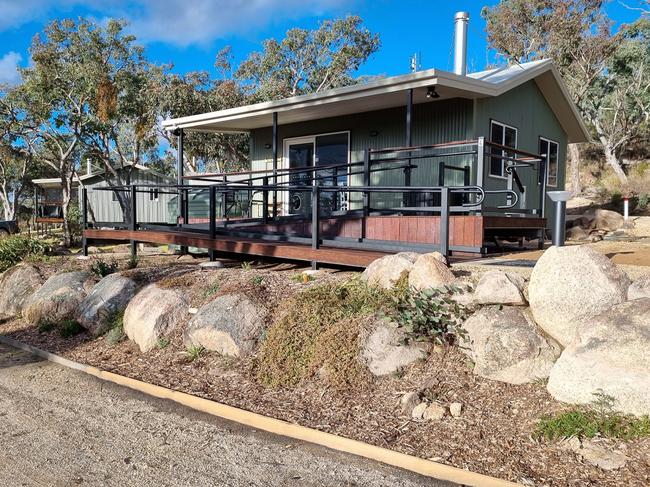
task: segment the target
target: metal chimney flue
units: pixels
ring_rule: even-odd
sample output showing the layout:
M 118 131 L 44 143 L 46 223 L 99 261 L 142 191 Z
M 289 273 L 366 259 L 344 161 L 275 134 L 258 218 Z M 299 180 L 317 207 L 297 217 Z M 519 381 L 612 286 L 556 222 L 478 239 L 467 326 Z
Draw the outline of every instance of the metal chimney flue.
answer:
M 466 60 L 467 52 L 467 31 L 469 19 L 469 13 L 461 11 L 456 13 L 454 19 L 455 24 L 454 41 L 454 73 L 460 75 L 465 76 L 467 72 Z

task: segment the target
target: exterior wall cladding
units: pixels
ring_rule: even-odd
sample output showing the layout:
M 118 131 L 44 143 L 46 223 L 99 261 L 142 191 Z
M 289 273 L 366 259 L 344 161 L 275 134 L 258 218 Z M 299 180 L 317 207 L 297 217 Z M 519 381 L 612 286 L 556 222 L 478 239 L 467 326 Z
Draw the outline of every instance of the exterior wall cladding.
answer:
M 565 160 L 567 136 L 534 81 L 529 81 L 500 96 L 475 100 L 456 98 L 413 105 L 412 142 L 414 146 L 472 139 L 482 136 L 489 140 L 491 120 L 517 128 L 517 149 L 539 154 L 539 138 L 543 137 L 559 143 L 558 172 L 558 185 L 547 189 L 563 189 L 565 182 Z M 283 139 L 343 131 L 350 131 L 350 162 L 362 162 L 366 148 L 378 149 L 405 146 L 405 106 L 396 108 L 305 122 L 283 125 L 280 112 L 278 130 L 278 166 L 282 167 Z M 272 127 L 252 130 L 250 145 L 251 170 L 272 170 L 272 151 L 269 147 L 272 141 Z M 413 162 L 418 166 L 412 173 L 412 185 L 433 186 L 438 184 L 438 159 L 421 159 Z M 526 197 L 522 208 L 539 208 L 539 187 L 537 183 L 538 174 L 536 169 L 520 169 L 518 173 L 526 189 Z M 372 185 L 398 185 L 403 183 L 403 171 L 372 173 Z M 446 163 L 459 166 L 470 165 L 472 185 L 476 182 L 477 164 L 473 156 L 459 156 L 445 159 Z M 508 180 L 491 177 L 487 173 L 488 162 L 486 158 L 484 183 L 485 189 L 506 189 Z M 401 196 L 375 195 L 376 200 L 371 204 L 378 208 L 395 202 L 391 200 Z M 457 176 L 447 172 L 446 184 L 462 185 L 462 174 L 454 172 Z M 350 195 L 351 207 L 355 207 L 360 200 L 360 195 Z M 355 175 L 350 178 L 351 185 L 361 184 L 361 175 Z M 548 219 L 552 217 L 550 205 L 547 198 L 546 205 Z M 488 200 L 488 204 L 503 204 L 503 201 Z

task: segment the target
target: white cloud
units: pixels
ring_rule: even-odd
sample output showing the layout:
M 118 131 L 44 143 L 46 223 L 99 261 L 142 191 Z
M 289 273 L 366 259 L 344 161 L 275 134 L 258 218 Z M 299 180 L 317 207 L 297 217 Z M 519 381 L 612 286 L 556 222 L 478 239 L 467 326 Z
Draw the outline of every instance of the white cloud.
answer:
M 11 85 L 16 84 L 20 82 L 20 74 L 17 69 L 22 57 L 18 52 L 10 51 L 0 58 L 0 84 L 5 83 Z
M 78 15 L 124 18 L 130 22 L 132 32 L 142 41 L 158 41 L 183 46 L 208 43 L 216 39 L 240 33 L 249 33 L 278 21 L 296 18 L 305 15 L 322 15 L 344 8 L 349 8 L 355 0 L 131 0 L 117 0 L 110 2 L 103 0 L 0 0 L 0 31 L 7 30 L 35 20 L 42 21 L 56 17 Z
M 141 0 L 141 14 L 132 18 L 132 29 L 135 35 L 145 41 L 159 41 L 184 46 L 192 44 L 203 44 L 219 38 L 239 33 L 247 33 L 270 24 L 276 21 L 308 14 L 322 14 L 333 10 L 346 3 L 342 0 L 197 0 L 181 2 L 174 0 Z

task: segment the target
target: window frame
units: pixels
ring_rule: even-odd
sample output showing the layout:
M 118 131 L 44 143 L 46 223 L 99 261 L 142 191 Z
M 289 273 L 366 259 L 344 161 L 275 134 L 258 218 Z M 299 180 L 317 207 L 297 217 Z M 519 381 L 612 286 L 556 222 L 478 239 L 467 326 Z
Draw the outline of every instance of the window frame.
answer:
M 543 141 L 547 143 L 549 148 L 545 157 L 545 166 L 546 178 L 545 185 L 552 187 L 557 188 L 559 184 L 559 176 L 560 154 L 560 145 L 557 141 L 543 136 L 539 136 L 539 140 L 538 147 L 540 156 L 543 155 L 541 149 L 541 142 Z M 556 160 L 556 165 L 555 184 L 550 183 L 549 179 L 550 175 L 550 149 L 552 143 L 557 147 Z
M 497 120 L 491 119 L 489 129 L 489 141 L 492 142 L 492 129 L 493 125 L 497 125 L 503 127 L 503 133 L 501 142 L 498 144 L 505 145 L 505 141 L 506 129 L 510 129 L 514 130 L 515 136 L 515 144 L 513 148 L 516 149 L 518 148 L 518 128 L 514 126 L 501 122 Z M 508 180 L 509 178 L 505 171 L 505 161 L 501 158 L 501 174 L 493 174 L 492 169 L 491 158 L 488 169 L 488 176 L 495 179 Z M 498 155 L 498 153 L 489 153 L 487 156 Z M 501 155 L 504 156 L 506 151 L 502 150 L 501 149 Z

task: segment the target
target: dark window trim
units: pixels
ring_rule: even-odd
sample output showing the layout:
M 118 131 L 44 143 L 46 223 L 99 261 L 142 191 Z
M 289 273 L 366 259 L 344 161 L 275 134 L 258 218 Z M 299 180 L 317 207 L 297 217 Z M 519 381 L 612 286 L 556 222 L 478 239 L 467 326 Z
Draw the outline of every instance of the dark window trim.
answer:
M 557 147 L 557 161 L 556 159 L 557 168 L 555 184 L 549 183 L 549 177 L 550 173 L 549 171 L 550 165 L 549 154 L 546 154 L 546 158 L 545 162 L 546 168 L 546 186 L 557 188 L 559 184 L 559 177 L 560 155 L 560 145 L 558 141 L 549 138 L 541 135 L 538 138 L 538 149 L 540 149 L 540 156 L 541 154 L 541 149 L 539 146 L 542 140 L 543 140 L 549 143 L 549 149 L 551 144 L 555 144 Z
M 489 128 L 489 132 L 488 140 L 492 142 L 492 124 L 498 124 L 504 128 L 504 139 L 505 137 L 505 128 L 509 128 L 515 130 L 515 144 L 514 148 L 518 148 L 519 137 L 518 134 L 519 129 L 515 126 L 507 124 L 498 120 L 490 118 Z M 488 166 L 488 177 L 498 179 L 507 180 L 508 176 L 505 173 L 505 161 L 501 160 L 502 166 L 502 175 L 493 174 L 491 171 L 491 162 Z M 505 146 L 503 139 L 501 144 Z

